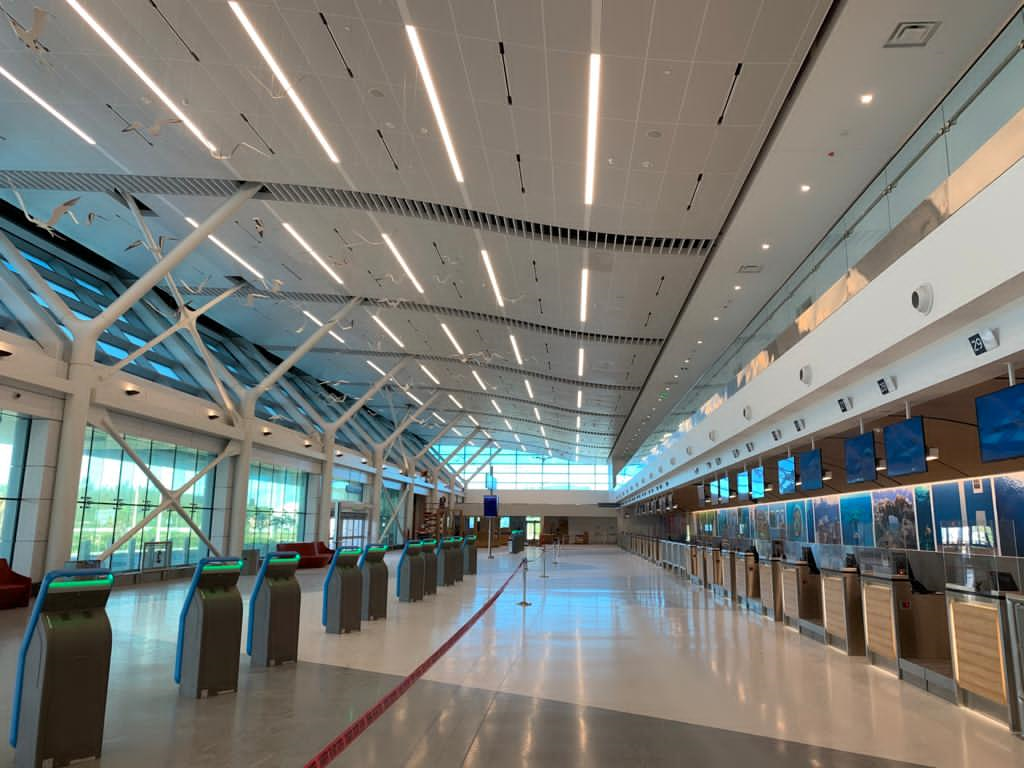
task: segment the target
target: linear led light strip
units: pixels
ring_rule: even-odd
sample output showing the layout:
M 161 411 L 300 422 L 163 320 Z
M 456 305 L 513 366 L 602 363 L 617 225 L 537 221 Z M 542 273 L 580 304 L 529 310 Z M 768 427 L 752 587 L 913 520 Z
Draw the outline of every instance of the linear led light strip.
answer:
M 285 229 L 302 248 L 306 252 L 340 285 L 344 284 L 342 279 L 311 247 L 294 228 L 289 222 L 283 222 L 282 225 Z
M 373 362 L 369 360 L 366 361 L 368 365 L 382 376 L 387 376 L 387 373 Z
M 445 424 L 447 423 L 445 419 L 439 415 L 436 411 L 432 411 L 432 413 L 433 417 L 437 419 L 440 423 Z
M 578 351 L 578 377 L 582 377 L 584 368 L 584 348 L 581 346 Z
M 323 327 L 323 322 L 313 314 L 306 310 L 302 310 L 302 314 L 315 323 L 319 327 Z M 328 332 L 330 336 L 340 343 L 345 344 L 346 342 L 332 330 Z
M 424 289 L 415 276 L 407 263 L 392 241 L 388 234 L 381 233 L 383 239 L 397 260 L 407 276 L 409 277 L 417 291 L 421 294 L 424 294 Z
M 331 161 L 336 164 L 340 162 L 339 158 L 317 124 L 258 32 L 249 19 L 239 3 L 234 0 L 230 0 L 229 5 L 240 23 L 286 93 L 294 106 L 301 116 Z
M 541 417 L 539 411 L 539 410 L 535 405 L 533 408 L 536 420 L 539 422 L 541 421 Z M 543 425 L 541 428 L 543 434 Z
M 589 285 L 589 268 L 585 267 L 581 271 L 581 285 L 580 308 L 580 322 L 584 324 L 587 320 L 588 297 Z
M 66 0 L 67 3 L 117 55 L 134 73 L 188 129 L 210 153 L 217 154 L 217 148 L 201 131 L 196 125 L 160 87 L 132 58 L 77 0 Z
M 596 169 L 595 168 L 597 143 L 597 127 L 599 106 L 601 58 L 600 54 L 592 53 L 590 57 L 588 101 L 588 120 L 587 125 L 586 150 L 585 205 L 592 205 L 594 190 Z
M 491 401 L 492 405 L 498 414 L 502 414 L 502 411 L 499 405 L 496 401 L 496 400 L 492 398 Z
M 577 402 L 576 406 L 578 410 L 582 408 L 582 389 L 577 389 Z
M 411 25 L 406 25 L 405 29 L 422 79 L 447 153 L 456 181 L 461 184 L 465 181 L 452 140 L 443 111 L 416 27 Z
M 393 341 L 401 348 L 405 347 L 404 343 L 397 337 L 379 317 L 378 315 L 371 315 L 372 319 L 378 324 Z
M 487 250 L 481 250 L 481 254 L 498 306 L 504 308 L 504 303 L 494 270 Z
M 520 366 L 523 365 L 523 360 L 518 346 L 517 341 L 514 335 L 510 334 L 509 339 L 517 362 Z
M 530 399 L 534 399 L 534 396 L 531 384 L 528 379 L 524 379 L 524 383 L 525 387 Z
M 263 280 L 264 276 L 250 264 L 214 235 L 210 234 L 207 238 L 216 245 L 223 251 L 241 265 L 251 272 L 257 278 Z M 195 228 L 198 228 L 199 224 L 194 218 L 186 217 L 185 221 Z
M 473 426 L 479 427 L 480 425 L 476 418 L 471 415 L 472 414 L 467 414 L 467 418 L 475 425 Z
M 487 391 L 487 387 L 486 385 L 479 375 L 476 370 L 473 370 L 472 373 L 473 376 L 476 380 L 479 386 L 485 391 Z
M 464 353 L 463 349 L 450 330 L 446 324 L 442 321 L 441 326 L 443 330 L 454 347 L 459 355 L 463 355 Z
M 2 67 L 0 67 L 0 74 L 8 80 L 16 87 L 85 142 L 91 145 L 96 145 L 96 142 L 87 134 L 27 86 Z
M 403 393 L 408 397 L 419 405 L 423 406 L 423 401 L 414 394 L 408 389 L 403 389 Z
M 463 409 L 463 406 L 459 400 L 455 398 L 450 392 L 447 396 L 459 409 Z

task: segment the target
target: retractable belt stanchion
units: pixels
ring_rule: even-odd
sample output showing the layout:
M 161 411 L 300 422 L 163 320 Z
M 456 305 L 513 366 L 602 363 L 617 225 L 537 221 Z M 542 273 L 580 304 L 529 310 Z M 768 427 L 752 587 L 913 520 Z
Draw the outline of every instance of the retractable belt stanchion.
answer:
M 422 549 L 421 543 L 417 541 L 406 541 L 397 569 L 396 582 L 396 593 L 400 602 L 414 602 L 422 600 L 424 596 L 425 563 L 421 553 Z
M 238 558 L 203 558 L 197 566 L 180 615 L 174 674 L 175 682 L 180 683 L 180 695 L 199 698 L 237 691 L 242 621 L 242 600 L 236 585 L 244 562 Z
M 424 562 L 424 596 L 433 595 L 437 593 L 438 577 L 438 559 L 436 551 L 437 540 L 433 539 L 421 539 L 422 551 L 422 555 Z
M 299 553 L 281 551 L 269 553 L 265 558 L 255 580 L 249 603 L 249 616 L 246 649 L 251 658 L 252 667 L 273 666 L 287 662 L 297 661 L 301 591 L 295 575 L 300 559 Z
M 473 535 L 464 538 L 461 546 L 463 569 L 463 575 L 477 575 L 477 537 Z
M 363 551 L 359 548 L 343 549 L 339 547 L 335 551 L 329 566 L 323 589 L 323 600 L 321 621 L 327 632 L 337 634 L 360 630 L 362 606 L 362 573 L 359 567 L 359 561 Z
M 384 556 L 388 548 L 384 545 L 367 545 L 359 560 L 359 567 L 362 573 L 362 587 L 361 618 L 365 621 L 387 618 L 387 593 L 388 571 L 387 566 L 384 561 Z
M 105 606 L 114 581 L 110 571 L 102 569 L 53 571 L 45 576 L 28 623 L 18 655 L 9 741 L 16 749 L 14 765 L 18 768 L 37 768 L 62 765 L 101 756 L 112 639 Z

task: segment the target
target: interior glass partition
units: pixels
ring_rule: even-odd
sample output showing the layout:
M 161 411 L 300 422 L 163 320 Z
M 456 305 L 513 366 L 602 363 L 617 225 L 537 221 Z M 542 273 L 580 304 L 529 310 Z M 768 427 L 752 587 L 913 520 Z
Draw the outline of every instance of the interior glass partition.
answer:
M 0 558 L 11 560 L 15 542 L 22 491 L 22 482 L 24 473 L 31 419 L 16 413 L 0 410 Z
M 257 550 L 264 554 L 275 549 L 278 543 L 300 541 L 305 538 L 308 473 L 298 470 L 261 462 L 253 462 L 250 467 L 244 548 Z

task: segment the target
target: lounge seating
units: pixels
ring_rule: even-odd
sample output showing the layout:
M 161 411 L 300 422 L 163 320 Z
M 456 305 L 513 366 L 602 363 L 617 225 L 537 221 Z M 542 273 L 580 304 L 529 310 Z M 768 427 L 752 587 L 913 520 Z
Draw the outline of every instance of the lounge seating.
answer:
M 288 551 L 295 552 L 300 555 L 299 568 L 319 568 L 328 565 L 333 555 L 333 551 L 322 542 L 300 542 L 280 543 L 276 546 L 277 551 Z
M 31 579 L 15 572 L 10 568 L 6 559 L 0 559 L 0 609 L 24 607 L 28 605 L 31 593 Z

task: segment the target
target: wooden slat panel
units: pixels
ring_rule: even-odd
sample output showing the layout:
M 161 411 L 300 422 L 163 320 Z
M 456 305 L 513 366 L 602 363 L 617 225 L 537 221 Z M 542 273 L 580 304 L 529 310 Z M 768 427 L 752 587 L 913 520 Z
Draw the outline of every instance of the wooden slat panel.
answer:
M 782 588 L 783 610 L 784 615 L 793 618 L 799 618 L 799 578 L 796 569 L 792 568 L 782 568 Z
M 770 609 L 774 609 L 774 598 L 772 574 L 772 566 L 769 564 L 759 564 L 760 574 L 760 593 L 762 605 Z
M 747 568 L 747 559 L 736 558 L 735 563 L 735 590 L 737 595 L 741 597 L 746 596 Z
M 825 575 L 822 580 L 824 614 L 826 631 L 833 635 L 847 639 L 847 630 L 845 606 L 845 598 L 844 579 L 839 576 L 831 576 Z
M 956 600 L 951 603 L 956 659 L 957 683 L 963 688 L 1000 704 L 1006 704 L 1005 672 L 999 616 L 997 607 Z
M 867 648 L 877 654 L 893 660 L 897 658 L 891 587 L 873 583 L 864 585 L 863 592 L 865 619 L 865 627 Z

